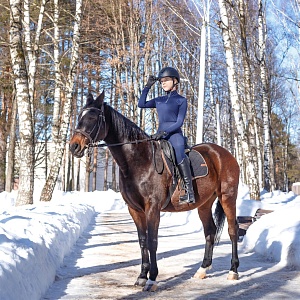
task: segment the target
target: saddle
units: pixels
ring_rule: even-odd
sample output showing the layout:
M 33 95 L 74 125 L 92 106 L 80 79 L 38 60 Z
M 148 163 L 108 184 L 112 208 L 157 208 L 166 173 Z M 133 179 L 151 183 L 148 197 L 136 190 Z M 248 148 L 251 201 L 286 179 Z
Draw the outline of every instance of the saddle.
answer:
M 172 183 L 169 189 L 168 196 L 164 205 L 162 208 L 163 209 L 167 206 L 171 199 L 173 203 L 173 196 L 176 190 L 180 192 L 183 188 L 181 179 L 179 171 L 176 164 L 174 150 L 172 146 L 168 141 L 164 140 L 160 140 L 160 143 L 162 151 L 162 156 L 164 164 L 167 170 L 172 177 Z M 206 176 L 208 174 L 208 170 L 207 165 L 202 155 L 191 147 L 185 144 L 185 152 L 190 162 L 191 172 L 193 180 L 202 177 Z M 179 201 L 179 195 L 178 200 L 174 199 L 175 202 Z

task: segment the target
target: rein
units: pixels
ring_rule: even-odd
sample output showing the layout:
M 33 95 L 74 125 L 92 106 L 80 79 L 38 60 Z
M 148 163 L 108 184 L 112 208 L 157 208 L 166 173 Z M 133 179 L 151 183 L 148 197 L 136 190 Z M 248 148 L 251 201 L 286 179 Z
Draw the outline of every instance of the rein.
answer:
M 86 148 L 95 147 L 107 147 L 120 146 L 128 144 L 138 144 L 144 142 L 154 141 L 154 139 L 150 138 L 145 138 L 147 139 L 136 140 L 128 142 L 124 142 L 120 143 L 109 144 L 98 142 L 92 142 L 87 145 L 86 144 Z
M 109 147 L 120 146 L 128 144 L 138 144 L 144 142 L 152 142 L 156 140 L 152 138 L 146 138 L 148 139 L 134 140 L 136 141 L 118 143 L 110 144 L 98 142 L 93 142 L 88 144 L 86 147 L 89 154 L 91 153 L 91 149 L 94 147 Z M 155 158 L 155 151 L 153 143 L 151 143 L 152 149 L 152 154 L 153 162 L 155 169 L 158 174 L 161 174 L 163 171 L 164 167 L 162 164 L 162 169 L 160 170 L 158 170 Z

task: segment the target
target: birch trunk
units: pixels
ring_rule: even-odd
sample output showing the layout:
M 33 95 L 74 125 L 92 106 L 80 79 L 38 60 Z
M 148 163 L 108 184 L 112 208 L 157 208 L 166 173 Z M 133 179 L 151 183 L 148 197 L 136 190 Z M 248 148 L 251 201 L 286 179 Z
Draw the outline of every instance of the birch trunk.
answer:
M 143 50 L 144 62 L 144 69 L 143 80 L 141 89 L 141 91 L 144 86 L 144 83 L 148 82 L 147 81 L 147 76 L 151 75 L 155 75 L 156 77 L 156 74 L 149 74 L 151 73 L 149 69 L 150 64 L 151 62 L 150 57 L 151 59 L 152 41 L 151 20 L 153 16 L 152 17 L 153 11 L 153 2 L 148 0 L 147 0 L 145 6 L 145 21 L 143 25 L 145 28 L 145 46 Z M 144 131 L 145 129 L 145 110 L 143 109 L 139 109 L 139 127 L 141 127 Z M 136 95 L 138 95 L 138 92 L 136 92 Z M 138 88 L 137 84 L 135 86 Z
M 226 58 L 228 77 L 230 98 L 231 100 L 233 113 L 236 125 L 237 133 L 237 145 L 242 149 L 238 149 L 238 153 L 243 153 L 247 161 L 251 162 L 251 152 L 248 143 L 247 137 L 244 132 L 244 122 L 242 116 L 240 103 L 238 95 L 237 82 L 235 72 L 234 60 L 232 48 L 233 49 L 232 42 L 229 33 L 229 24 L 227 11 L 226 4 L 227 0 L 219 0 L 219 2 L 221 21 L 220 26 L 222 30 L 223 41 L 224 45 Z M 255 171 L 254 167 L 252 163 L 246 166 L 247 170 L 247 176 L 250 181 L 249 187 L 250 191 L 250 197 L 256 200 L 259 195 L 257 195 L 257 185 L 251 181 L 253 181 L 255 176 Z
M 218 99 L 214 100 L 213 82 L 211 65 L 212 67 L 212 60 L 211 39 L 211 35 L 210 26 L 211 28 L 210 19 L 210 1 L 207 1 L 207 49 L 208 53 L 207 66 L 209 82 L 209 89 L 210 101 L 211 105 L 215 108 L 212 112 L 212 117 L 214 121 L 214 125 L 216 129 L 216 136 L 215 138 L 217 142 L 217 144 L 221 146 L 221 137 L 220 118 L 220 114 L 219 108 L 220 108 Z
M 244 74 L 244 90 L 245 104 L 246 110 L 243 115 L 243 119 L 246 120 L 246 131 L 249 148 L 248 152 L 244 152 L 247 176 L 247 180 L 249 184 L 250 194 L 251 199 L 259 200 L 260 196 L 260 190 L 258 165 L 259 141 L 256 137 L 258 135 L 256 126 L 257 122 L 256 117 L 257 113 L 252 95 L 252 85 L 251 74 L 250 59 L 248 51 L 247 42 L 245 7 L 244 0 L 239 0 L 238 4 L 239 8 L 240 28 L 241 43 L 242 55 Z
M 99 148 L 95 147 L 93 153 L 93 172 L 92 187 L 92 191 L 96 191 L 97 187 L 97 167 L 98 163 L 97 165 L 98 155 L 98 149 Z
M 54 28 L 53 41 L 54 50 L 53 51 L 54 66 L 55 74 L 55 82 L 54 97 L 53 114 L 52 133 L 51 133 L 53 144 L 56 145 L 58 144 L 59 136 L 60 123 L 61 103 L 61 75 L 59 55 L 60 32 L 59 27 L 59 0 L 54 0 L 54 11 L 53 24 Z M 55 154 L 52 150 L 50 157 L 50 161 L 52 161 Z
M 216 126 L 217 140 L 217 144 L 221 146 L 222 144 L 221 138 L 221 134 L 220 117 L 220 106 L 219 101 L 220 100 L 216 99 L 215 110 L 215 122 Z
M 46 0 L 42 0 L 38 20 L 37 25 L 35 29 L 35 38 L 33 42 L 31 37 L 32 33 L 31 27 L 30 4 L 30 0 L 24 0 L 24 19 L 23 23 L 24 31 L 23 29 L 24 34 L 24 38 L 26 51 L 28 63 L 28 82 L 29 94 L 31 102 L 31 108 L 34 113 L 34 109 L 33 105 L 34 101 L 35 82 L 36 68 L 37 60 L 37 56 L 39 48 L 40 38 L 42 27 L 42 23 L 44 15 L 45 10 Z
M 104 181 L 103 190 L 106 191 L 107 191 L 108 183 L 108 174 L 109 158 L 109 149 L 107 148 L 105 152 L 105 162 L 103 175 L 104 177 Z
M 112 189 L 115 191 L 117 191 L 118 186 L 117 188 L 116 172 L 116 163 L 114 159 L 112 157 Z
M 0 192 L 3 192 L 5 189 L 5 174 L 6 162 L 7 144 L 6 142 L 7 138 L 6 119 L 6 109 L 3 109 L 1 113 L 0 114 L 0 125 L 2 129 L 1 131 L 0 129 Z
M 33 131 L 33 127 L 31 105 L 29 93 L 28 76 L 25 59 L 25 55 L 22 43 L 22 25 L 21 12 L 23 11 L 22 6 L 23 2 L 20 0 L 10 0 L 10 52 L 13 69 L 13 73 L 16 90 L 16 100 L 18 105 L 20 140 L 20 159 L 19 182 L 19 190 L 16 202 L 17 205 L 33 204 L 34 173 L 34 152 Z
M 264 9 L 262 0 L 258 0 L 259 10 L 258 20 L 259 42 L 259 57 L 260 75 L 262 86 L 262 102 L 263 112 L 264 142 L 264 187 L 267 191 L 271 192 L 275 190 L 275 173 L 273 154 L 271 145 L 271 141 L 270 106 L 269 92 L 267 76 L 267 71 L 265 58 L 266 42 L 266 33 L 265 20 Z
M 77 161 L 77 165 L 76 180 L 76 191 L 80 191 L 80 176 L 81 172 L 80 171 L 81 165 L 81 161 L 79 158 Z
M 7 161 L 6 176 L 6 180 L 5 191 L 7 192 L 11 192 L 12 188 L 13 178 L 14 162 L 15 152 L 16 132 L 17 114 L 17 106 L 16 99 L 15 94 L 12 100 L 12 109 L 11 120 L 9 126 L 10 126 L 9 131 L 9 144 L 7 154 Z
M 205 70 L 206 44 L 206 21 L 204 18 L 201 30 L 201 44 L 200 63 L 199 80 L 198 101 L 198 108 L 197 127 L 196 140 L 196 144 L 199 144 L 203 142 L 203 119 L 204 105 L 204 101 L 205 93 L 204 95 L 205 81 Z
M 54 147 L 55 155 L 52 160 L 50 166 L 50 171 L 45 184 L 43 188 L 42 193 L 40 199 L 42 201 L 50 201 L 52 197 L 53 191 L 55 187 L 60 169 L 66 142 L 68 130 L 71 111 L 72 97 L 74 86 L 74 82 L 79 53 L 80 29 L 82 14 L 82 0 L 77 0 L 73 32 L 72 48 L 70 66 L 66 86 L 66 97 L 63 108 L 61 111 L 61 120 L 59 134 L 55 143 Z

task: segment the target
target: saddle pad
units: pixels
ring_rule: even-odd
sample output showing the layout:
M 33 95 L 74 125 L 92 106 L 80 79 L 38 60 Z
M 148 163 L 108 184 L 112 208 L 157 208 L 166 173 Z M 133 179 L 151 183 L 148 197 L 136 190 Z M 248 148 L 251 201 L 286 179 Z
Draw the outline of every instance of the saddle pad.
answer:
M 189 157 L 190 161 L 192 177 L 195 178 L 203 177 L 207 175 L 208 174 L 208 170 L 207 165 L 202 155 L 197 151 L 192 149 L 192 150 L 186 152 L 186 155 Z M 167 163 L 167 166 L 173 177 L 174 175 L 175 167 L 170 157 L 170 153 L 165 153 L 165 151 L 163 151 L 163 152 L 165 159 L 164 161 Z M 167 149 L 164 146 L 163 150 Z M 171 148 L 167 148 L 168 151 Z
M 208 170 L 207 165 L 203 157 L 198 151 L 192 150 L 188 152 L 187 155 L 189 157 L 191 165 L 191 169 L 192 177 L 194 178 L 203 177 L 207 175 L 208 174 Z

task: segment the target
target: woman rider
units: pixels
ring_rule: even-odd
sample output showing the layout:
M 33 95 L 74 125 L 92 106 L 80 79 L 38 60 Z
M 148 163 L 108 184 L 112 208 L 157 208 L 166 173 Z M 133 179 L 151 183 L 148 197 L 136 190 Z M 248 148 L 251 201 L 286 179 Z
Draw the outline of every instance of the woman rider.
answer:
M 185 141 L 182 133 L 181 126 L 182 126 L 186 115 L 187 107 L 187 99 L 176 92 L 180 81 L 180 77 L 178 71 L 171 67 L 165 67 L 159 72 L 158 77 L 149 76 L 147 83 L 143 90 L 137 106 L 143 108 L 156 108 L 159 120 L 159 127 L 157 133 L 151 137 L 157 140 L 163 138 L 169 141 L 175 150 L 176 162 L 181 176 L 184 182 L 186 193 L 180 197 L 180 201 L 188 203 L 195 203 L 190 166 L 189 160 L 185 154 Z M 148 93 L 151 87 L 158 79 L 162 86 L 167 95 L 159 97 L 146 101 Z

